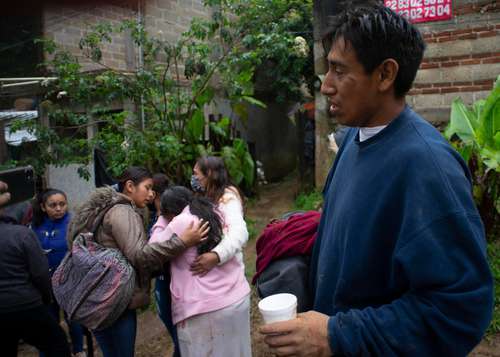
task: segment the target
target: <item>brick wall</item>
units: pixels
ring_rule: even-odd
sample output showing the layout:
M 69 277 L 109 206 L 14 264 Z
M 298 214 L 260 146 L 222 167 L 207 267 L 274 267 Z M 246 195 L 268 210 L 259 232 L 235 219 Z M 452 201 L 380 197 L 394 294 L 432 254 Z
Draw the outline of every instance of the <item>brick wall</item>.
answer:
M 191 21 L 194 17 L 207 17 L 209 10 L 203 6 L 203 0 L 157 0 L 153 1 L 145 1 L 144 5 L 145 23 L 147 31 L 156 36 L 169 41 L 173 42 L 177 40 L 181 34 L 189 28 Z
M 473 1 L 453 0 L 453 19 L 449 21 L 422 24 L 418 25 L 427 44 L 427 50 L 413 87 L 407 100 L 416 110 L 436 125 L 442 126 L 449 120 L 450 105 L 454 98 L 460 97 L 468 104 L 485 97 L 491 89 L 496 78 L 500 73 L 500 1 L 496 0 L 492 1 L 477 0 Z
M 44 8 L 43 15 L 43 28 L 44 36 L 51 38 L 58 44 L 61 45 L 76 55 L 82 54 L 78 47 L 79 41 L 85 33 L 88 28 L 101 22 L 109 22 L 113 24 L 117 24 L 122 20 L 135 18 L 136 14 L 136 10 L 129 6 L 103 5 L 94 4 L 86 6 L 61 6 L 49 5 Z M 131 69 L 127 67 L 126 54 L 126 39 L 124 35 L 114 35 L 111 43 L 107 44 L 103 47 L 103 62 L 107 66 L 121 70 Z M 83 65 L 85 70 L 101 69 L 102 67 L 94 64 L 86 58 L 79 56 L 79 60 Z
M 88 28 L 100 22 L 109 22 L 117 24 L 126 19 L 137 19 L 139 4 L 131 2 L 127 5 L 120 6 L 107 4 L 94 4 L 85 6 L 45 6 L 43 14 L 43 23 L 44 35 L 55 40 L 59 44 L 70 50 L 73 54 L 79 54 L 78 42 Z M 206 17 L 208 13 L 201 0 L 143 0 L 142 5 L 142 12 L 147 31 L 153 35 L 171 41 L 175 41 L 181 33 L 187 30 L 193 17 Z M 105 65 L 121 70 L 134 69 L 137 52 L 127 35 L 115 35 L 110 43 L 103 46 L 103 61 Z M 84 58 L 80 58 L 85 70 L 89 70 L 102 68 Z

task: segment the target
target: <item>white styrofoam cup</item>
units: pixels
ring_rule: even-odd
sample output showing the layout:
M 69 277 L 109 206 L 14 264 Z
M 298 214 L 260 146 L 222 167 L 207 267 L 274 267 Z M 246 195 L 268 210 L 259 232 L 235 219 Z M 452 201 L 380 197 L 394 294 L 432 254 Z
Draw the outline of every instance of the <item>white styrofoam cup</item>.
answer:
M 281 293 L 266 297 L 259 302 L 258 306 L 262 316 L 265 324 L 282 321 L 290 320 L 296 318 L 297 310 L 297 299 L 295 295 L 287 293 Z

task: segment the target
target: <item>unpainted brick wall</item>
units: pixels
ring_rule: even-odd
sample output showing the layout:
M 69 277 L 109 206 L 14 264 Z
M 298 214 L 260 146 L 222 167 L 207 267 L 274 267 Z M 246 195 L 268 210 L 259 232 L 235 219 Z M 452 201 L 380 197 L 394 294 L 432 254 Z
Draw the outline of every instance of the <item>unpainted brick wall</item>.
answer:
M 104 5 L 100 5 L 95 3 L 85 6 L 73 6 L 47 5 L 44 9 L 43 18 L 44 16 L 43 29 L 44 36 L 52 39 L 59 45 L 61 45 L 79 58 L 84 70 L 94 70 L 103 68 L 83 56 L 78 46 L 80 40 L 89 28 L 101 22 L 108 22 L 115 25 L 126 19 L 132 19 L 136 17 L 136 10 L 126 6 Z M 114 35 L 111 42 L 103 47 L 103 63 L 107 66 L 121 70 L 127 70 L 127 67 L 125 43 L 126 39 L 124 35 Z
M 453 0 L 453 18 L 449 21 L 419 24 L 420 29 L 427 44 L 427 50 L 413 87 L 408 96 L 407 101 L 414 109 L 436 125 L 443 126 L 449 120 L 450 104 L 456 97 L 460 97 L 468 104 L 485 97 L 491 89 L 496 78 L 500 73 L 500 0 L 475 0 L 471 1 Z
M 118 6 L 93 2 L 92 5 L 82 6 L 46 6 L 44 10 L 44 20 L 43 24 L 44 36 L 54 39 L 56 43 L 62 45 L 74 54 L 79 56 L 80 61 L 84 64 L 84 70 L 102 69 L 102 67 L 95 64 L 81 56 L 81 52 L 78 47 L 79 40 L 91 26 L 101 22 L 109 22 L 113 24 L 117 24 L 126 19 L 137 19 L 139 4 Z M 178 39 L 181 34 L 188 29 L 192 19 L 196 17 L 207 17 L 210 11 L 203 6 L 202 0 L 142 0 L 142 13 L 146 29 L 151 35 L 173 42 Z M 126 41 L 131 41 L 126 35 L 116 35 L 112 37 L 112 42 L 103 46 L 103 61 L 106 66 L 121 70 L 135 70 L 136 62 L 131 64 L 127 57 Z M 135 48 L 132 57 L 137 56 L 137 48 Z

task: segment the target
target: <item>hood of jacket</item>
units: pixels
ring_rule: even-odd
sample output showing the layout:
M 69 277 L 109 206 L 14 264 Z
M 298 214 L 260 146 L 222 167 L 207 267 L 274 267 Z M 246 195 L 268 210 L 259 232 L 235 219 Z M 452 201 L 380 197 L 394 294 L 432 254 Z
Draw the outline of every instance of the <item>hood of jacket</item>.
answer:
M 106 212 L 113 206 L 117 204 L 129 204 L 135 208 L 133 201 L 125 195 L 118 192 L 110 186 L 107 186 L 98 188 L 90 195 L 89 199 L 75 210 L 68 228 L 68 234 L 67 239 L 70 244 L 79 233 L 92 230 L 97 220 L 101 220 Z

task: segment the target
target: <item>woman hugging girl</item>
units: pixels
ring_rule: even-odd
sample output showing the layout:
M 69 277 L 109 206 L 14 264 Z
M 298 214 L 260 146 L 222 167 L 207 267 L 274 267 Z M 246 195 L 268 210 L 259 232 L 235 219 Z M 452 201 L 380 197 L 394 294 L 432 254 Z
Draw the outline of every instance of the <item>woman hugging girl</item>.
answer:
M 244 274 L 244 267 L 235 256 L 223 264 L 215 266 L 204 274 L 192 275 L 191 266 L 198 256 L 210 251 L 219 244 L 227 228 L 213 202 L 204 197 L 197 197 L 189 190 L 178 185 L 167 189 L 161 197 L 161 216 L 152 229 L 150 243 L 161 242 L 169 239 L 173 234 L 180 235 L 193 223 L 197 223 L 201 219 L 209 223 L 210 230 L 207 238 L 195 247 L 188 248 L 184 253 L 171 261 L 171 279 L 170 289 L 172 296 L 172 317 L 177 329 L 181 355 L 185 357 L 196 356 L 251 356 L 250 327 L 249 319 L 250 289 Z

